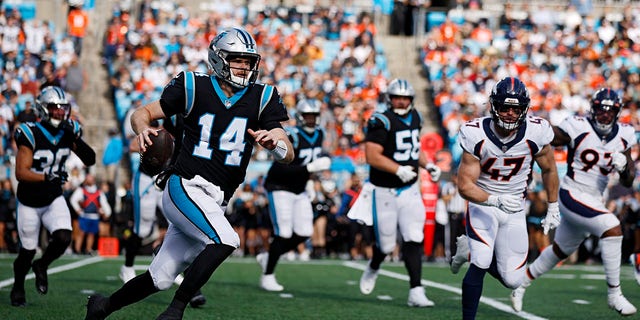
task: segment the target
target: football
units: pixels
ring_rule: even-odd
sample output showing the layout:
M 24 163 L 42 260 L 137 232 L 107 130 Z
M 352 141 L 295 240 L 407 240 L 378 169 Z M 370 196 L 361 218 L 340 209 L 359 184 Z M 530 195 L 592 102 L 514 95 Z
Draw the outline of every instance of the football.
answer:
M 171 159 L 174 149 L 174 138 L 169 132 L 163 129 L 157 130 L 158 136 L 148 135 L 152 142 L 152 144 L 146 146 L 146 151 L 140 154 L 140 168 L 146 175 L 154 176 L 158 174 L 162 171 L 167 168 Z

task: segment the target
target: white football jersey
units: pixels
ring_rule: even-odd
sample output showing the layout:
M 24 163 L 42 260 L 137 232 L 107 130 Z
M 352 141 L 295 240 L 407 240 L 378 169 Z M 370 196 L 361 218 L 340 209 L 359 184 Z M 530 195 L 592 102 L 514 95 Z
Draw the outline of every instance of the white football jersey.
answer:
M 568 146 L 568 171 L 562 181 L 561 187 L 570 190 L 579 190 L 592 194 L 602 195 L 607 186 L 609 174 L 615 171 L 611 163 L 612 161 L 611 155 L 616 152 L 624 152 L 637 143 L 634 127 L 624 124 L 618 124 L 614 126 L 611 133 L 606 139 L 601 139 L 586 117 L 573 116 L 566 119 L 557 127 L 569 135 L 571 141 Z
M 462 149 L 480 160 L 481 168 L 481 173 L 477 181 L 477 185 L 490 194 L 523 194 L 526 190 L 530 177 L 535 155 L 541 151 L 543 147 L 551 142 L 554 136 L 553 131 L 548 121 L 538 117 L 528 116 L 525 121 L 519 128 L 514 138 L 503 143 L 491 128 L 491 117 L 478 118 L 465 123 L 460 130 L 459 140 Z

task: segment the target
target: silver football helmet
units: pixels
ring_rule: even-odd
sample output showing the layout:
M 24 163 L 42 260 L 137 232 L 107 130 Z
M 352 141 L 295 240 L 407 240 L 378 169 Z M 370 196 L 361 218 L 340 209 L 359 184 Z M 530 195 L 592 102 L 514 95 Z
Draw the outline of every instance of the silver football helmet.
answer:
M 244 88 L 255 82 L 258 76 L 258 68 L 261 57 L 257 50 L 257 45 L 253 37 L 245 30 L 239 27 L 233 27 L 222 32 L 211 41 L 208 50 L 208 60 L 210 68 L 213 70 L 216 76 L 238 89 Z M 240 76 L 236 76 L 230 66 L 231 59 L 240 58 L 248 58 L 251 60 L 247 75 L 244 77 Z
M 71 104 L 68 96 L 61 87 L 53 86 L 49 86 L 44 88 L 35 100 L 35 106 L 34 110 L 36 114 L 42 122 L 47 122 L 57 128 L 63 122 L 68 120 L 71 112 Z
M 310 99 L 302 98 L 296 105 L 296 110 L 298 118 L 299 123 L 303 126 L 305 130 L 309 129 L 313 131 L 318 124 L 318 120 L 320 115 L 321 107 L 321 102 L 315 99 Z
M 412 109 L 413 105 L 412 103 L 415 96 L 415 91 L 411 84 L 407 80 L 396 78 L 391 81 L 388 85 L 386 95 L 386 99 L 393 112 L 401 116 L 405 115 Z M 391 103 L 391 96 L 402 96 L 411 98 L 411 103 L 407 106 L 402 108 L 394 107 Z

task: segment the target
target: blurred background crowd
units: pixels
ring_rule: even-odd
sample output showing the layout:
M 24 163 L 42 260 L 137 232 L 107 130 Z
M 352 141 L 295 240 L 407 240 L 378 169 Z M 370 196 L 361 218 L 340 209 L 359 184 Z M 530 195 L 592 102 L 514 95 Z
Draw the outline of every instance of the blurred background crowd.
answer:
M 0 1 L 0 160 L 0 251 L 15 252 L 18 243 L 15 228 L 15 182 L 12 172 L 15 149 L 11 134 L 17 123 L 36 120 L 31 108 L 40 89 L 51 84 L 62 87 L 74 97 L 85 96 L 86 105 L 75 99 L 73 115 L 99 145 L 101 162 L 98 168 L 84 168 L 79 158 L 67 161 L 70 179 L 65 186 L 68 196 L 94 179 L 106 197 L 114 213 L 102 221 L 99 237 L 125 238 L 132 217 L 131 172 L 137 170 L 139 156 L 128 148 L 134 134 L 128 120 L 134 109 L 158 98 L 163 86 L 181 70 L 207 72 L 207 44 L 224 28 L 242 24 L 256 39 L 262 59 L 259 82 L 277 86 L 290 113 L 290 127 L 296 124 L 295 105 L 300 97 L 312 97 L 322 101 L 320 125 L 326 131 L 325 148 L 333 160 L 331 169 L 316 175 L 308 185 L 315 213 L 315 232 L 308 244 L 290 257 L 303 259 L 329 256 L 347 259 L 367 259 L 370 255 L 370 236 L 345 216 L 368 173 L 362 146 L 366 122 L 373 112 L 386 108 L 384 96 L 387 82 L 393 77 L 418 78 L 428 84 L 424 91 L 425 101 L 416 101 L 429 121 L 422 139 L 425 154 L 445 172 L 440 183 L 424 186 L 428 221 L 425 251 L 428 260 L 448 261 L 454 237 L 464 232 L 465 201 L 457 194 L 455 170 L 462 152 L 457 142 L 458 128 L 467 120 L 487 114 L 487 98 L 494 83 L 506 75 L 519 77 L 527 86 L 532 96 L 531 112 L 549 120 L 555 125 L 571 114 L 584 115 L 589 109 L 589 97 L 599 86 L 611 86 L 623 96 L 626 103 L 619 120 L 640 129 L 638 106 L 640 99 L 640 5 L 623 1 L 612 7 L 596 0 L 540 2 L 459 0 L 455 1 L 297 1 L 293 3 L 261 1 L 248 1 L 240 6 L 230 0 L 200 1 L 154 0 L 107 1 L 109 10 L 98 10 L 96 2 L 88 0 L 58 1 L 68 9 L 63 23 L 41 18 L 35 1 Z M 269 165 L 268 153 L 257 148 L 245 183 L 237 192 L 227 211 L 230 220 L 241 234 L 242 244 L 236 255 L 252 255 L 267 250 L 271 229 L 263 180 Z M 613 178 L 608 194 L 609 205 L 622 221 L 625 234 L 623 259 L 637 248 L 635 236 L 640 208 L 640 178 L 630 190 L 618 186 Z M 549 243 L 549 237 L 541 235 L 540 220 L 546 213 L 546 200 L 538 176 L 534 175 L 529 194 L 530 258 Z M 95 81 L 103 82 L 110 109 L 114 119 L 103 119 L 88 106 L 86 86 Z M 413 75 L 400 74 L 389 67 L 391 60 L 404 60 L 403 50 L 415 51 L 419 61 L 404 61 L 415 66 Z M 598 262 L 597 239 L 588 239 L 572 262 Z M 96 254 L 97 241 L 84 248 L 84 235 L 76 234 L 70 253 Z M 390 48 L 382 45 L 381 37 L 405 37 L 413 39 L 407 48 Z M 144 241 L 148 252 L 161 241 L 164 223 L 160 212 L 158 230 Z M 556 149 L 556 158 L 561 176 L 566 170 L 566 150 Z M 116 124 L 110 128 L 92 129 L 93 120 Z M 95 79 L 98 69 L 106 71 L 104 78 Z M 87 44 L 92 33 L 99 39 Z

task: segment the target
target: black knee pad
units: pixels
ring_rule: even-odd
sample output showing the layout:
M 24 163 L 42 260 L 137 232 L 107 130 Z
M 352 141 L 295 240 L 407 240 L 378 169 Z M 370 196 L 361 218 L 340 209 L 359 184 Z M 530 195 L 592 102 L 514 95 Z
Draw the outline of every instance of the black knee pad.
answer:
M 70 244 L 72 239 L 72 234 L 71 230 L 65 230 L 61 229 L 63 230 L 57 230 L 52 233 L 52 242 L 56 242 L 66 246 Z

